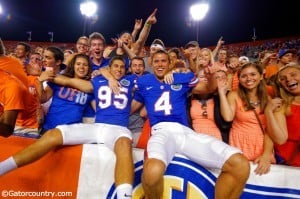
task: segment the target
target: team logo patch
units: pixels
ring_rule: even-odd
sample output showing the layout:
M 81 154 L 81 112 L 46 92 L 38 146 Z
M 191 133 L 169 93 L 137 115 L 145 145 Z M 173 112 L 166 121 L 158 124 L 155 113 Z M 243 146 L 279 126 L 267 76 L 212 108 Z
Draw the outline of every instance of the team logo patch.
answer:
M 126 80 L 127 79 L 122 79 L 120 82 L 121 85 L 124 86 L 129 86 L 130 85 L 130 81 Z
M 175 91 L 178 91 L 182 89 L 182 84 L 177 84 L 175 85 L 171 85 L 171 89 Z

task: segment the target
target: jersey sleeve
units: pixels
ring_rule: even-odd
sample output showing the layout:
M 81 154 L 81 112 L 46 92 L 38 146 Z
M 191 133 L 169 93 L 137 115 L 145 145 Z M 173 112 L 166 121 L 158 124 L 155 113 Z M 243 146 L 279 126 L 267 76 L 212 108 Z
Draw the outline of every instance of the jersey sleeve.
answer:
M 141 79 L 142 78 L 138 78 L 136 81 L 135 87 L 135 91 L 133 99 L 139 102 L 144 104 L 144 99 L 142 93 L 143 85 Z
M 174 79 L 174 83 L 172 84 L 188 84 L 190 88 L 191 87 L 195 87 L 197 85 L 198 81 L 198 79 L 193 72 L 190 72 L 186 73 L 174 73 L 173 75 Z

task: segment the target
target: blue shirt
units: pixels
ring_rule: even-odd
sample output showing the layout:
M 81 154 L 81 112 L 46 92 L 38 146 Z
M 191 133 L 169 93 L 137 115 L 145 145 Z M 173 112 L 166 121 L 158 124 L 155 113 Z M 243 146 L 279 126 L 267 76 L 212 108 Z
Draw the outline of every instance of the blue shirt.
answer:
M 97 70 L 103 67 L 105 67 L 109 65 L 110 58 L 106 58 L 102 57 L 101 64 L 100 65 L 96 65 L 91 58 L 92 67 L 92 71 Z
M 53 94 L 52 101 L 47 114 L 45 117 L 45 121 L 43 125 L 44 130 L 54 129 L 57 125 L 66 124 L 78 123 L 82 122 L 83 112 L 90 103 L 93 98 L 94 100 L 93 94 L 88 94 L 72 88 L 61 86 L 51 82 L 48 82 L 48 86 L 53 90 Z
M 132 92 L 133 90 L 136 77 L 132 75 L 126 76 L 119 80 L 121 86 L 119 95 L 115 95 L 111 90 L 108 85 L 108 80 L 101 76 L 97 76 L 91 80 L 94 88 L 94 93 L 96 101 L 96 115 L 95 122 L 100 123 L 104 123 L 122 126 L 127 127 L 129 122 L 130 109 L 133 96 Z
M 139 102 L 144 104 L 147 110 L 147 113 L 150 121 L 150 125 L 152 126 L 160 122 L 176 122 L 188 126 L 188 120 L 186 108 L 187 97 L 192 87 L 198 83 L 198 80 L 192 72 L 187 73 L 174 73 L 174 82 L 172 85 L 166 84 L 160 81 L 152 74 L 145 75 L 140 77 L 137 81 L 137 89 L 135 93 L 134 99 Z

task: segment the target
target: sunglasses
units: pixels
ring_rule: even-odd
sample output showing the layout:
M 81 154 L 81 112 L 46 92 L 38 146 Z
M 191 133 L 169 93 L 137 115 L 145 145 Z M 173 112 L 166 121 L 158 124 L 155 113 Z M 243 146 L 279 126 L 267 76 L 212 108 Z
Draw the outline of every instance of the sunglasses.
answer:
M 208 118 L 207 105 L 207 100 L 200 100 L 198 101 L 202 104 L 201 107 L 202 111 L 202 115 L 204 118 Z

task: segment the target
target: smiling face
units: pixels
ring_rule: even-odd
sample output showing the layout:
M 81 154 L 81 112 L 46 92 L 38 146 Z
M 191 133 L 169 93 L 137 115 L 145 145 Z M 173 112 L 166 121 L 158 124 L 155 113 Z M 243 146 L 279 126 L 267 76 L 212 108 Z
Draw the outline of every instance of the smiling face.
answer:
M 155 75 L 159 80 L 163 80 L 165 74 L 169 71 L 170 59 L 167 53 L 165 52 L 159 51 L 153 55 L 152 62 L 152 67 Z
M 263 78 L 262 73 L 261 75 L 257 68 L 253 65 L 249 65 L 245 67 L 240 71 L 239 78 L 239 82 L 244 88 L 249 90 L 256 89 L 258 86 L 260 82 Z
M 294 95 L 299 95 L 300 93 L 300 88 L 299 84 L 300 80 L 300 67 L 296 68 L 297 67 L 289 67 L 284 69 L 278 73 L 278 79 L 282 87 L 288 92 Z
M 130 64 L 130 69 L 132 74 L 135 74 L 139 76 L 143 75 L 143 74 L 145 70 L 144 61 L 141 59 L 132 59 L 131 63 Z
M 125 62 L 123 60 L 119 59 L 114 59 L 116 60 L 112 60 L 112 61 L 109 68 L 110 70 L 110 72 L 114 78 L 118 80 L 122 78 L 125 74 L 126 71 L 125 66 Z
M 206 48 L 201 50 L 200 51 L 200 56 L 199 56 L 201 61 L 199 63 L 204 67 L 209 66 L 207 65 L 211 64 L 212 55 L 210 50 Z
M 88 52 L 88 38 L 82 37 L 83 38 L 79 38 L 76 44 L 76 49 L 79 54 L 87 54 Z
M 284 65 L 289 63 L 293 61 L 293 54 L 291 53 L 288 53 L 284 54 L 284 55 L 280 57 L 280 63 L 281 61 Z
M 15 53 L 16 57 L 20 59 L 25 58 L 28 56 L 29 52 L 26 52 L 26 49 L 24 45 L 17 45 L 16 50 L 15 48 Z
M 227 51 L 224 49 L 220 49 L 218 53 L 218 61 L 222 63 L 224 63 L 226 61 L 227 55 Z
M 86 77 L 89 71 L 89 64 L 87 59 L 83 57 L 77 57 L 74 64 L 74 68 L 75 78 L 81 78 L 81 79 Z
M 103 40 L 101 39 L 92 39 L 90 42 L 90 49 L 91 57 L 98 60 L 102 59 L 103 55 L 104 47 L 105 45 Z
M 187 48 L 187 50 L 190 54 L 190 56 L 194 61 L 197 57 L 199 52 L 199 47 L 193 46 L 191 46 Z
M 132 42 L 132 36 L 129 34 L 131 33 L 125 32 L 124 33 L 120 35 L 120 40 L 124 43 L 129 47 L 131 46 Z

